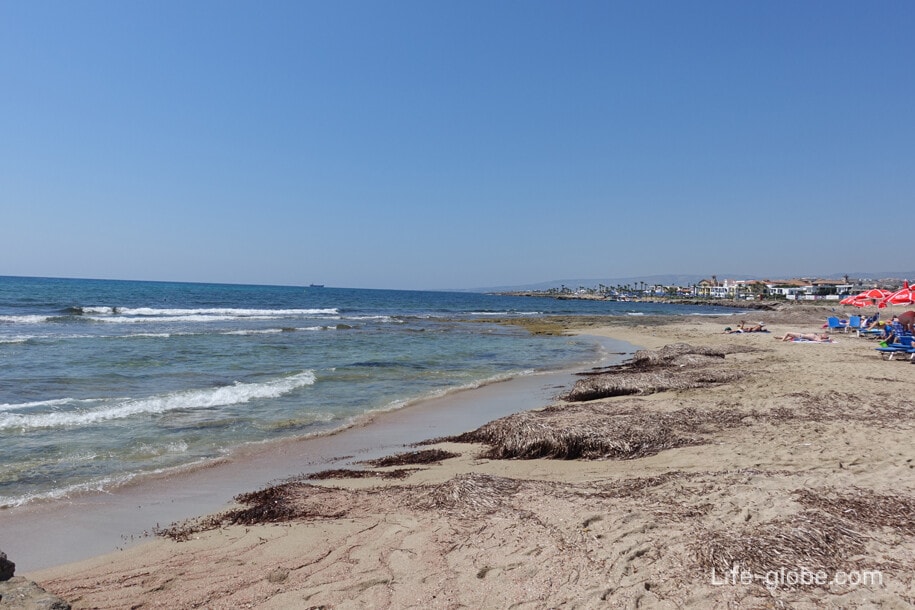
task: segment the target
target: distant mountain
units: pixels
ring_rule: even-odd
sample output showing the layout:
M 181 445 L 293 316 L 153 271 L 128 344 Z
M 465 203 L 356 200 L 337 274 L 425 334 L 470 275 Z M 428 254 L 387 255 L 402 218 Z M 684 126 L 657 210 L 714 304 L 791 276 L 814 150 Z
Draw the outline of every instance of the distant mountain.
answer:
M 906 272 L 900 271 L 883 271 L 881 272 L 870 272 L 864 273 L 860 272 L 850 273 L 843 273 L 821 276 L 825 279 L 842 279 L 846 274 L 851 279 L 904 279 L 915 280 L 915 271 L 910 271 Z

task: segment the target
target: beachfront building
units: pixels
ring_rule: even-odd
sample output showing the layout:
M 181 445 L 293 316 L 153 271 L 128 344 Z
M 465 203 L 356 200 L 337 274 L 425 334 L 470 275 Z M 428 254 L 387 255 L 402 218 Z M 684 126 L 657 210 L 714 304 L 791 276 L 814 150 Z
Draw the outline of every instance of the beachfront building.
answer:
M 846 280 L 815 279 L 811 280 L 803 279 L 773 281 L 770 285 L 769 290 L 771 294 L 780 295 L 789 300 L 836 300 L 852 292 L 853 285 Z
M 817 279 L 812 281 L 811 285 L 813 289 L 812 294 L 823 296 L 850 294 L 853 289 L 853 284 L 846 280 Z
M 727 290 L 719 283 L 716 276 L 712 276 L 711 279 L 704 279 L 699 281 L 694 288 L 694 295 L 701 298 L 726 298 L 727 294 Z
M 810 287 L 808 283 L 802 280 L 793 279 L 795 280 L 777 280 L 768 282 L 768 289 L 770 294 L 784 297 L 789 300 L 796 299 L 798 295 L 802 295 L 807 294 Z
M 710 279 L 703 279 L 695 285 L 693 295 L 702 298 L 735 299 L 755 298 L 765 292 L 760 292 L 757 280 L 737 280 L 725 279 L 720 283 L 715 275 Z

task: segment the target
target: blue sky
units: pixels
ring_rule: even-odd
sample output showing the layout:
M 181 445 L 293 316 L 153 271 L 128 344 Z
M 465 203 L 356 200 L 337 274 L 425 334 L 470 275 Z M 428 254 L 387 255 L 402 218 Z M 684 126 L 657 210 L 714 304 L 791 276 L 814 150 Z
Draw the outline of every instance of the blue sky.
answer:
M 20 275 L 404 288 L 466 288 L 530 283 L 563 278 L 606 278 L 667 273 L 778 276 L 911 268 L 908 226 L 915 188 L 915 2 L 739 2 L 349 1 L 0 1 L 0 275 Z

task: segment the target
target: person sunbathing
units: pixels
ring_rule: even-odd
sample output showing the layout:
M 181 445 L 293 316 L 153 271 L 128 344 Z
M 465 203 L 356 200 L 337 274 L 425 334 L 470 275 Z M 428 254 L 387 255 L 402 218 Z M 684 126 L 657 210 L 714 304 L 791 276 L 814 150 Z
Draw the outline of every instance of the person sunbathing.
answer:
M 766 326 L 762 323 L 750 326 L 746 326 L 744 321 L 741 321 L 737 328 L 735 329 L 726 328 L 724 332 L 730 334 L 738 333 L 759 332 L 767 332 L 764 326 Z
M 791 341 L 800 341 L 823 342 L 832 342 L 828 334 L 807 333 L 797 333 L 787 332 L 780 340 L 784 342 Z

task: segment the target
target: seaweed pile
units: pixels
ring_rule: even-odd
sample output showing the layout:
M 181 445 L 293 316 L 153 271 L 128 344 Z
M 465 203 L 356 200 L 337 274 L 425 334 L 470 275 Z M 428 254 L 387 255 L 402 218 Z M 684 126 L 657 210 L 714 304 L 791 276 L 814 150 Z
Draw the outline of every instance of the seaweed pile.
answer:
M 773 588 L 792 588 L 797 585 L 772 576 L 786 573 L 821 572 L 831 577 L 821 582 L 807 582 L 803 585 L 828 586 L 832 575 L 841 570 L 847 572 L 853 567 L 860 567 L 861 557 L 869 554 L 867 545 L 881 538 L 880 530 L 909 538 L 915 535 L 915 499 L 897 494 L 889 494 L 853 487 L 845 490 L 827 489 L 803 489 L 794 491 L 792 495 L 804 508 L 799 512 L 784 518 L 762 523 L 743 531 L 709 531 L 697 533 L 693 546 L 694 556 L 701 568 L 722 575 L 736 571 L 752 575 L 757 584 Z M 894 561 L 884 557 L 880 562 L 866 567 L 883 571 L 897 571 L 905 568 Z
M 364 462 L 369 465 L 377 468 L 407 465 L 419 465 L 436 464 L 440 463 L 444 460 L 460 456 L 460 454 L 436 448 L 402 453 Z
M 233 525 L 274 524 L 309 518 L 338 518 L 345 515 L 345 511 L 338 508 L 335 502 L 325 501 L 333 495 L 333 491 L 323 487 L 295 481 L 272 486 L 256 491 L 238 495 L 233 499 L 241 506 L 220 513 L 176 523 L 164 528 L 155 528 L 154 533 L 159 536 L 170 538 L 176 541 L 186 541 L 195 533 Z
M 489 459 L 631 459 L 653 455 L 668 449 L 705 443 L 704 438 L 694 433 L 710 422 L 720 425 L 731 419 L 741 419 L 743 415 L 733 412 L 701 412 L 691 408 L 670 412 L 657 412 L 637 404 L 627 405 L 592 404 L 588 405 L 557 405 L 540 410 L 519 413 L 495 420 L 475 430 L 445 439 L 452 442 L 479 443 L 489 446 L 481 457 Z
M 722 366 L 726 353 L 721 349 L 693 346 L 684 342 L 665 346 L 659 350 L 638 350 L 630 361 L 598 373 L 593 373 L 578 381 L 564 399 L 573 402 L 589 401 L 604 398 L 629 395 L 644 395 L 671 390 L 684 390 L 731 382 L 740 378 L 740 373 L 732 368 Z
M 767 574 L 778 573 L 784 570 L 832 573 L 842 568 L 851 557 L 864 551 L 865 536 L 853 529 L 850 523 L 816 511 L 803 511 L 788 517 L 767 522 L 744 531 L 713 531 L 698 535 L 694 548 L 695 555 L 701 568 L 709 573 L 726 574 L 736 568 L 742 572 L 751 574 L 757 579 L 763 579 Z
M 740 373 L 722 366 L 725 351 L 681 343 L 666 346 L 658 351 L 641 350 L 628 362 L 597 373 L 586 374 L 564 398 L 571 404 L 557 404 L 538 410 L 518 413 L 490 422 L 475 430 L 442 440 L 466 443 L 481 443 L 489 446 L 482 456 L 491 459 L 631 459 L 654 455 L 664 450 L 706 443 L 705 433 L 746 424 L 747 420 L 759 417 L 758 413 L 728 408 L 706 409 L 685 408 L 673 411 L 658 411 L 639 401 L 621 402 L 590 402 L 596 399 L 632 394 L 645 394 L 673 389 L 684 389 L 732 381 L 740 377 Z

